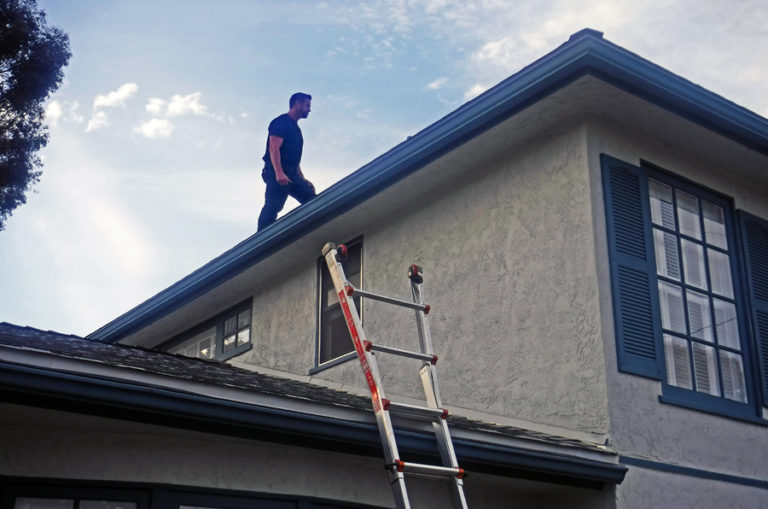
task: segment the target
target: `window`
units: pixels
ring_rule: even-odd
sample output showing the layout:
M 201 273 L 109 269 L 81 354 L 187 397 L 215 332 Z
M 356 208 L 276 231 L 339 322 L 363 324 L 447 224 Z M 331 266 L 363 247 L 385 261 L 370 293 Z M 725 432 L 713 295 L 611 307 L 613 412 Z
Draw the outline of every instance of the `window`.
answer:
M 624 372 L 662 380 L 662 401 L 751 420 L 760 418 L 758 374 L 765 387 L 768 371 L 758 352 L 768 352 L 768 327 L 762 326 L 752 316 L 760 299 L 754 299 L 753 282 L 766 281 L 768 264 L 768 225 L 762 238 L 738 228 L 730 201 L 725 197 L 653 168 L 639 168 L 603 155 L 603 174 L 619 369 Z M 756 263 L 742 273 L 742 252 L 755 253 Z M 747 215 L 740 212 L 741 226 Z M 768 224 L 754 217 L 762 226 Z
M 732 254 L 729 250 L 729 240 L 732 236 L 728 227 L 726 204 L 714 202 L 651 177 L 648 182 L 654 252 L 655 256 L 667 383 L 673 386 L 744 403 L 748 401 L 744 372 L 744 365 L 736 297 L 734 292 Z
M 318 260 L 319 297 L 317 359 L 317 366 L 325 364 L 337 359 L 347 360 L 347 354 L 351 354 L 354 349 L 336 292 L 324 259 Z M 347 259 L 342 262 L 345 274 L 349 282 L 356 288 L 362 288 L 362 239 L 357 239 L 347 244 L 348 254 Z M 353 297 L 354 302 L 362 320 L 361 297 Z
M 21 479 L 6 480 L 0 477 L 0 509 L 249 509 L 253 508 L 266 509 L 375 509 L 371 506 L 326 500 L 300 496 L 241 492 L 216 489 L 187 488 L 154 484 L 124 483 L 108 483 L 96 481 L 27 480 Z
M 248 302 L 226 312 L 169 342 L 170 346 L 160 349 L 166 349 L 169 353 L 173 353 L 205 359 L 226 359 L 247 351 L 251 346 L 251 304 Z

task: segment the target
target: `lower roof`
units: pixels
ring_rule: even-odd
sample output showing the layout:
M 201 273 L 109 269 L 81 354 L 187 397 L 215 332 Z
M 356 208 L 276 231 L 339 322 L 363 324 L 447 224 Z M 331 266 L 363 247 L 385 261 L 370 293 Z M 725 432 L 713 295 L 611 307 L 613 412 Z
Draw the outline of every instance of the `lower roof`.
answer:
M 98 343 L 75 337 L 0 322 L 0 400 L 11 403 L 84 413 L 241 437 L 372 456 L 382 456 L 378 432 L 369 399 L 360 396 L 308 383 L 250 371 L 221 362 L 196 359 L 129 346 Z M 466 470 L 549 482 L 597 488 L 622 482 L 627 468 L 617 463 L 617 454 L 600 445 L 511 426 L 504 426 L 453 415 L 449 419 L 459 462 Z M 397 429 L 399 448 L 413 460 L 429 461 L 437 459 L 432 432 L 427 424 L 403 421 Z

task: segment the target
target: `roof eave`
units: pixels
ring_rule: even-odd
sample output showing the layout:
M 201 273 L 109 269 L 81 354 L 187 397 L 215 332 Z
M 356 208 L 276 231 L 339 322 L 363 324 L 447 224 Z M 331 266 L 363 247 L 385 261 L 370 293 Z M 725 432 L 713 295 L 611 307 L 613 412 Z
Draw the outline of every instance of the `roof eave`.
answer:
M 566 43 L 369 163 L 323 192 L 315 199 L 291 212 L 268 228 L 252 236 L 163 291 L 92 333 L 86 338 L 106 342 L 115 342 L 190 302 L 235 275 L 406 177 L 453 148 L 586 74 L 590 74 L 719 133 L 768 156 L 768 120 L 694 84 L 602 38 L 602 33 L 587 29 L 574 34 Z
M 370 456 L 381 456 L 379 434 L 375 424 L 350 421 L 284 409 L 270 408 L 113 380 L 88 377 L 75 373 L 65 373 L 0 361 L 0 377 L 3 381 L 0 401 L 142 422 L 253 439 Z M 457 439 L 454 443 L 459 458 L 466 470 L 518 477 L 600 489 L 604 484 L 617 484 L 622 482 L 627 470 L 623 465 L 573 456 L 502 446 L 475 440 Z M 434 438 L 428 433 L 398 430 L 398 442 L 402 450 L 417 459 L 424 458 L 434 459 Z

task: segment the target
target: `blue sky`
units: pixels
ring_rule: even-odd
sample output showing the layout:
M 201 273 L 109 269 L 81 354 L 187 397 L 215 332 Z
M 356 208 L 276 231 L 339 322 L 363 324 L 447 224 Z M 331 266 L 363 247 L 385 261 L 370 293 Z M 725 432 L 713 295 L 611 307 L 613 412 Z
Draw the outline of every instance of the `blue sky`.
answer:
M 51 137 L 44 156 L 43 177 L 26 204 L 15 212 L 0 235 L 0 321 L 84 335 L 115 318 L 254 233 L 263 198 L 261 164 L 268 121 L 287 110 L 288 96 L 297 90 L 313 95 L 312 114 L 300 123 L 306 140 L 302 168 L 320 191 L 567 40 L 569 35 L 587 26 L 605 32 L 605 38 L 763 116 L 768 116 L 768 4 L 763 0 L 600 1 L 546 0 L 531 2 L 496 0 L 267 1 L 207 0 L 37 0 L 51 23 L 69 33 L 73 55 L 63 84 L 47 106 Z M 290 198 L 285 211 L 297 205 Z

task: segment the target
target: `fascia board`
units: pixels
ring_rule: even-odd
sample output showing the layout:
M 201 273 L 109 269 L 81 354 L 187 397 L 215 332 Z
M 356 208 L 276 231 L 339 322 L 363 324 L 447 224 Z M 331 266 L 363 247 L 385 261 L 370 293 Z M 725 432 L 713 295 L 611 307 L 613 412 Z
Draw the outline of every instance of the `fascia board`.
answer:
M 2 383 L 2 400 L 18 404 L 36 405 L 109 417 L 287 444 L 371 456 L 381 456 L 379 432 L 375 424 L 360 422 L 249 404 L 111 380 L 90 378 L 74 373 L 65 373 L 0 361 L 0 379 Z M 627 470 L 623 465 L 563 454 L 556 454 L 459 438 L 453 441 L 458 457 L 468 470 L 503 475 L 538 477 L 556 482 L 598 488 L 604 483 L 615 484 L 622 482 Z M 396 430 L 399 448 L 406 454 L 427 457 L 435 457 L 434 437 L 428 433 Z M 18 402 L 13 395 L 23 398 Z
M 252 236 L 160 293 L 92 333 L 86 338 L 106 342 L 114 342 L 192 301 L 235 275 L 399 181 L 457 146 L 586 74 L 593 75 L 616 86 L 768 155 L 768 120 L 759 116 L 668 71 L 616 45 L 604 40 L 599 32 L 584 29 L 555 50 L 359 169 L 323 192 L 315 199 L 291 212 L 262 232 Z

